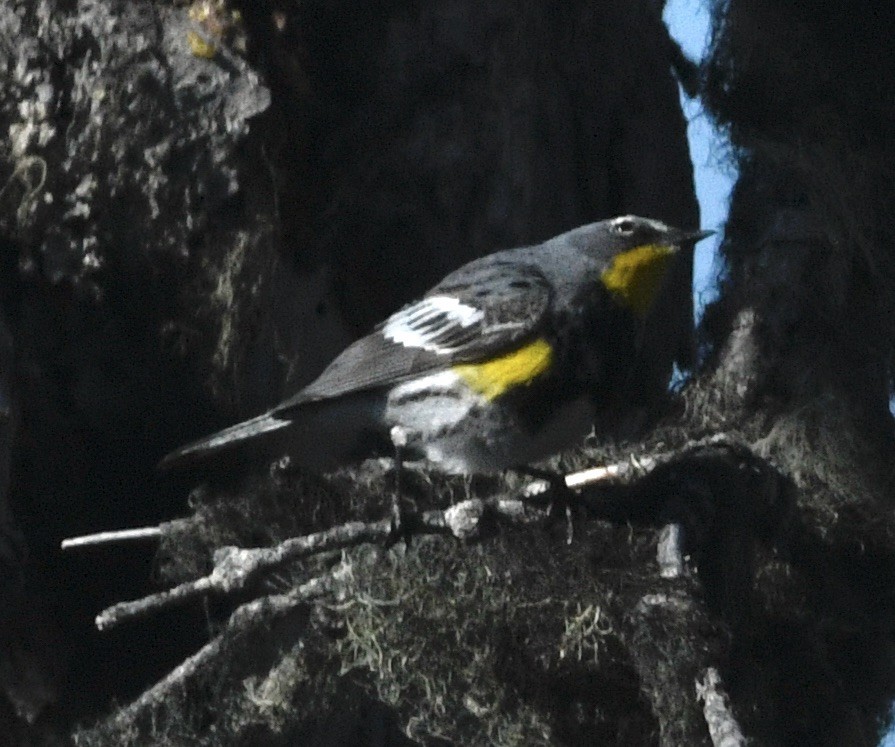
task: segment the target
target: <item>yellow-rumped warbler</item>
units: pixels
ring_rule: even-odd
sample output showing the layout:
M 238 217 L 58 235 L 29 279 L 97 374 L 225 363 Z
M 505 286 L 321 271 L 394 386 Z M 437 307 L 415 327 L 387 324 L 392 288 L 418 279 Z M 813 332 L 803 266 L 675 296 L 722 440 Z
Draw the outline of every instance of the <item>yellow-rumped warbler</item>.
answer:
M 162 468 L 191 463 L 253 439 L 271 439 L 271 449 L 287 450 L 295 464 L 320 471 L 371 456 L 394 454 L 399 447 L 404 458 L 425 460 L 447 473 L 489 473 L 530 464 L 580 442 L 631 370 L 645 321 L 677 247 L 698 241 L 712 232 L 678 230 L 655 220 L 625 216 L 577 228 L 538 245 L 501 251 L 469 263 L 445 277 L 421 299 L 402 308 L 365 337 L 350 345 L 314 382 L 264 414 L 176 450 L 163 459 Z

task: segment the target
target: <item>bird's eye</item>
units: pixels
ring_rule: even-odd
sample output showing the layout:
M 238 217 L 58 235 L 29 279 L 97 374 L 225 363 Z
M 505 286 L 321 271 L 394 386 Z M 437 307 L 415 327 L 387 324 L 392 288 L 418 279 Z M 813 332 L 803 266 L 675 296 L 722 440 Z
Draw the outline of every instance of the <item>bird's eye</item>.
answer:
M 616 232 L 624 236 L 629 236 L 634 233 L 635 227 L 634 221 L 626 218 L 617 221 L 613 227 Z

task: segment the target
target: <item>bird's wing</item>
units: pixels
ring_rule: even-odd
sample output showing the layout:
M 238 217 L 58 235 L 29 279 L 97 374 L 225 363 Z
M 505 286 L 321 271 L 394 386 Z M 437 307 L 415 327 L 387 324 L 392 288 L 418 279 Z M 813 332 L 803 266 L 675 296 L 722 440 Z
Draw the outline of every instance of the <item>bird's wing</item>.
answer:
M 309 386 L 271 410 L 273 416 L 287 417 L 291 409 L 302 404 L 392 384 L 458 363 L 478 361 L 513 347 L 537 333 L 551 304 L 552 291 L 549 284 L 537 267 L 508 259 L 488 257 L 469 264 L 449 275 L 420 300 L 405 307 L 388 318 L 369 335 L 352 344 Z

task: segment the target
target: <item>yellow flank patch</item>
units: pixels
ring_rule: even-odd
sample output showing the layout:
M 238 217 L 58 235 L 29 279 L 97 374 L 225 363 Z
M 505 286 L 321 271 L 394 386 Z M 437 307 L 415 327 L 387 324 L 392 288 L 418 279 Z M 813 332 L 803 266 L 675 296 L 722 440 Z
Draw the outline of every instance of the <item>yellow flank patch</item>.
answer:
M 613 260 L 609 268 L 604 271 L 601 277 L 603 284 L 627 306 L 639 316 L 645 317 L 649 311 L 658 294 L 672 257 L 676 251 L 676 247 L 654 244 L 639 246 L 618 255 Z
M 546 340 L 540 338 L 512 352 L 481 363 L 455 365 L 451 368 L 470 388 L 482 395 L 488 400 L 494 400 L 516 386 L 529 384 L 536 378 L 550 369 L 553 358 L 553 349 Z

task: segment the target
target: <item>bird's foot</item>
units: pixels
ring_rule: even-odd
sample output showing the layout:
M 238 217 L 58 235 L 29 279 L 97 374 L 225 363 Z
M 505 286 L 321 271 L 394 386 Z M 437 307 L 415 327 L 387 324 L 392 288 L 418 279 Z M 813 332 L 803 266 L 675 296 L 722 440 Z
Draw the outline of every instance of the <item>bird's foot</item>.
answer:
M 413 518 L 413 514 L 406 511 L 400 495 L 399 494 L 394 497 L 391 508 L 391 525 L 389 534 L 385 541 L 385 549 L 390 549 L 403 540 L 405 547 L 409 548 L 411 541 L 412 533 L 414 525 Z
M 565 519 L 566 525 L 566 543 L 571 544 L 574 535 L 573 516 L 573 508 L 580 505 L 579 495 L 567 485 L 564 475 L 551 471 L 528 467 L 515 469 L 520 473 L 541 480 L 547 484 L 547 488 L 542 495 L 542 500 L 548 500 L 548 519 L 551 524 L 561 517 Z

